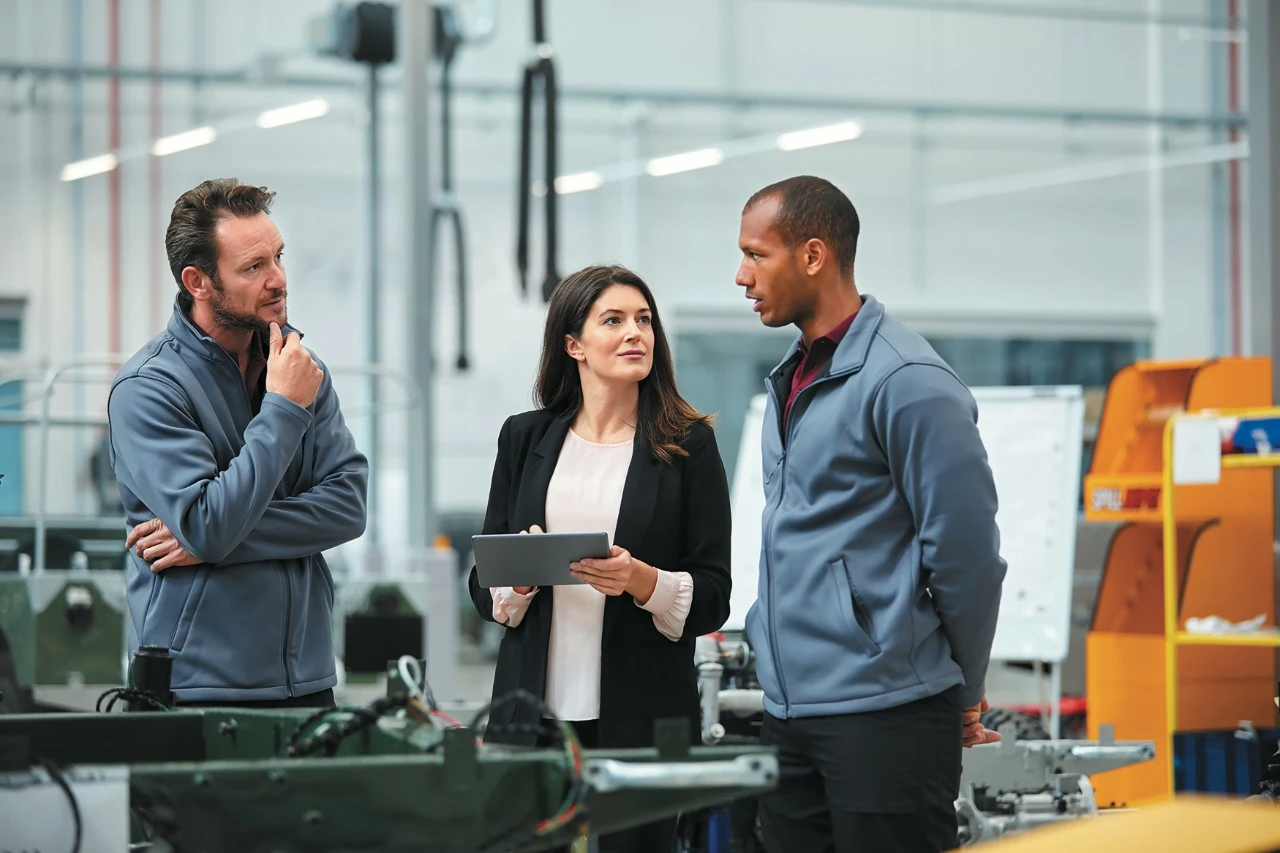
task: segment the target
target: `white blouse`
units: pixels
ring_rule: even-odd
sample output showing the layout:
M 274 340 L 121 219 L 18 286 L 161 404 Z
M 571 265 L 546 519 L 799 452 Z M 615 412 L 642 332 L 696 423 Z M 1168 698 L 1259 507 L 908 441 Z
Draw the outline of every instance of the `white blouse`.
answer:
M 562 720 L 598 720 L 602 630 L 606 596 L 586 584 L 551 587 L 554 603 L 548 655 L 545 703 Z M 587 441 L 569 429 L 548 488 L 545 507 L 548 532 L 605 532 L 613 543 L 623 490 L 633 451 L 633 440 L 606 445 Z M 656 630 L 674 642 L 680 639 L 692 600 L 693 582 L 689 573 L 658 570 L 655 591 L 642 608 L 652 613 Z M 537 589 L 524 596 L 517 593 L 510 587 L 492 589 L 494 620 L 513 628 L 519 626 Z

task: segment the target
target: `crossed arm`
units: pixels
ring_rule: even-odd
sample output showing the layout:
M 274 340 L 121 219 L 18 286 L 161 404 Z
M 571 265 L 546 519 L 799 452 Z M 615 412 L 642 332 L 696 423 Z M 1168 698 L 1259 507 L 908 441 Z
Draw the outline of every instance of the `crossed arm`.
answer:
M 266 560 L 301 558 L 361 536 L 366 522 L 367 460 L 356 450 L 327 372 L 312 408 L 306 410 L 278 394 L 266 393 L 260 411 L 246 428 L 242 450 L 223 471 L 219 469 L 211 440 L 204 434 L 182 392 L 162 380 L 141 375 L 122 381 L 111 394 L 109 412 L 117 476 L 155 515 L 131 529 L 125 542 L 156 571 L 201 563 L 228 565 Z M 276 498 L 277 487 L 308 431 L 312 434 L 316 454 L 308 489 L 295 496 Z M 157 464 L 157 450 L 163 451 L 163 464 Z

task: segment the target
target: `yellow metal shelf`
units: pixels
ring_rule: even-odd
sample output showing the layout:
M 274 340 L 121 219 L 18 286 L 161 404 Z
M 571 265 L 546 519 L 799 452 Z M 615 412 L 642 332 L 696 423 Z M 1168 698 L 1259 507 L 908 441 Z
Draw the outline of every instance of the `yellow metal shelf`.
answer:
M 1181 631 L 1176 634 L 1176 641 L 1178 645 L 1238 646 L 1245 647 L 1280 647 L 1280 633 L 1267 633 L 1263 632 L 1228 634 L 1203 634 Z
M 1264 455 L 1256 454 L 1227 454 L 1222 457 L 1221 464 L 1223 468 L 1257 468 L 1280 467 L 1280 454 L 1273 454 Z
M 1177 706 L 1178 649 L 1185 646 L 1280 648 L 1280 634 L 1263 632 L 1235 634 L 1193 634 L 1179 629 L 1179 591 L 1182 587 L 1178 564 L 1178 517 L 1175 502 L 1173 459 L 1174 429 L 1179 422 L 1200 419 L 1214 419 L 1233 415 L 1242 418 L 1280 417 L 1280 407 L 1272 405 L 1266 407 L 1208 410 L 1174 413 L 1164 424 L 1162 456 L 1163 462 L 1160 509 L 1163 529 L 1165 692 L 1166 729 L 1171 735 L 1166 747 L 1172 749 L 1172 734 L 1178 731 Z M 1280 468 L 1280 454 L 1222 454 L 1219 463 L 1219 470 Z M 1171 794 L 1176 788 L 1173 761 L 1167 764 L 1168 790 Z

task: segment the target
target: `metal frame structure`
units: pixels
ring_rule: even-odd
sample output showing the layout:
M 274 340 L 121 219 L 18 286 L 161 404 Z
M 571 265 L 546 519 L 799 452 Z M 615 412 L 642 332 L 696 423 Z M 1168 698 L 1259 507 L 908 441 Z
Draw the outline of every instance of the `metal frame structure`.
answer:
M 1248 126 L 1246 114 L 1225 114 L 1099 110 L 939 101 L 844 98 L 796 95 L 743 94 L 690 90 L 600 89 L 581 87 L 565 87 L 558 90 L 559 101 L 595 104 L 623 104 L 638 102 L 656 106 L 719 107 L 736 110 L 771 109 L 794 111 L 912 114 L 927 118 L 967 118 L 1019 121 L 1053 121 L 1076 125 L 1086 124 L 1142 126 L 1156 124 L 1185 129 Z M 210 85 L 357 90 L 367 83 L 352 75 L 303 75 L 253 67 L 227 71 L 204 71 L 82 64 L 23 62 L 0 62 L 0 76 L 74 80 L 119 78 L 122 82 L 165 82 Z M 473 82 L 453 84 L 454 94 L 490 101 L 520 97 L 517 87 Z M 402 67 L 398 73 L 387 72 L 383 85 L 389 89 L 403 86 L 406 78 Z
M 35 521 L 35 549 L 32 569 L 37 575 L 45 569 L 46 536 L 48 528 L 49 429 L 55 426 L 105 426 L 108 420 L 101 416 L 54 416 L 51 411 L 52 394 L 62 376 L 89 368 L 119 368 L 130 356 L 118 354 L 98 354 L 69 359 L 52 366 L 45 371 L 37 416 L 0 416 L 0 422 L 38 427 L 36 506 L 33 514 Z M 380 364 L 328 365 L 332 375 L 363 376 L 395 382 L 405 390 L 406 400 L 379 403 L 367 412 L 357 409 L 344 413 L 347 418 L 367 414 L 374 417 L 381 412 L 407 410 L 408 421 L 406 439 L 409 476 L 409 516 L 411 520 L 421 516 L 424 487 L 415 479 L 413 460 L 427 453 L 422 423 L 428 417 L 425 398 L 418 384 L 404 371 Z M 411 523 L 409 527 L 409 547 L 426 547 L 429 541 L 424 529 Z M 371 459 L 371 467 L 377 462 Z
M 377 98 L 379 91 L 397 90 L 404 102 L 404 174 L 407 180 L 405 264 L 410 305 L 405 317 L 413 341 L 408 369 L 429 402 L 432 398 L 434 311 L 437 301 L 433 273 L 423 282 L 421 270 L 434 271 L 435 247 L 425 236 L 433 233 L 431 199 L 436 198 L 426 152 L 439 143 L 431 138 L 427 106 L 434 93 L 430 80 L 437 73 L 433 4 L 427 0 L 407 0 L 398 11 L 398 67 L 383 69 L 375 83 L 359 73 L 300 73 L 288 70 L 289 55 L 265 55 L 238 68 L 215 70 L 89 64 L 74 50 L 72 62 L 0 62 L 0 76 L 31 81 L 34 86 L 57 79 L 69 83 L 78 94 L 86 80 L 107 80 L 117 84 L 175 83 L 196 86 L 248 86 L 260 89 L 303 88 L 367 93 L 371 111 L 369 229 L 373 240 L 379 231 Z M 1162 313 L 1163 232 L 1161 171 L 1186 159 L 1243 157 L 1242 147 L 1213 147 L 1178 155 L 1158 151 L 1170 131 L 1195 130 L 1234 133 L 1248 126 L 1249 116 L 1227 108 L 1199 113 L 1165 111 L 1157 87 L 1146 110 L 1079 109 L 1070 107 L 746 93 L 734 91 L 697 91 L 560 87 L 555 96 L 560 102 L 624 107 L 709 108 L 735 113 L 761 109 L 789 112 L 906 115 L 920 122 L 965 117 L 979 120 L 1147 128 L 1147 153 L 1133 159 L 1074 167 L 1048 177 L 1052 184 L 1091 178 L 1099 169 L 1148 171 L 1149 222 L 1148 226 L 1149 294 L 1152 316 L 1138 321 L 1145 325 Z M 1016 19 L 1072 20 L 1147 27 L 1149 47 L 1174 27 L 1181 36 L 1239 43 L 1247 37 L 1236 18 L 1215 13 L 1207 17 L 1164 14 L 1157 3 L 1132 11 L 959 0 L 830 0 L 831 5 L 878 7 L 906 12 L 964 13 Z M 521 98 L 519 86 L 450 81 L 450 94 L 493 102 Z M 428 537 L 436 531 L 432 455 L 426 453 L 410 481 L 422 483 L 422 517 Z M 496 18 L 491 1 L 463 5 L 487 8 L 487 18 L 463 38 L 470 43 L 491 36 Z M 917 191 L 912 225 L 919 232 L 924 224 L 923 195 Z M 371 324 L 378 322 L 376 284 L 370 283 Z M 432 417 L 425 417 L 424 444 L 434 449 Z M 377 246 L 370 246 L 370 277 L 378 277 Z M 377 457 L 377 422 L 371 431 L 370 455 Z M 1248 22 L 1265 13 L 1264 4 L 1254 3 Z M 1046 180 L 1042 176 L 1010 176 L 1025 183 Z M 1148 82 L 1159 68 L 1148 63 Z M 554 187 L 548 186 L 548 203 L 554 203 Z M 951 187 L 952 194 L 973 187 Z

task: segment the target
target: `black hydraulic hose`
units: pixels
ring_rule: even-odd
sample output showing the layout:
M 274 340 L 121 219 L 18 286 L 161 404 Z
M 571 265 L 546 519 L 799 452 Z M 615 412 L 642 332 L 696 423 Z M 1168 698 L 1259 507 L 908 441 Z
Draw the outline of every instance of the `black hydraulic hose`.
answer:
M 555 180 L 558 168 L 558 131 L 557 108 L 558 91 L 552 51 L 546 37 L 545 6 L 543 0 L 533 0 L 533 24 L 536 58 L 524 68 L 521 86 L 520 155 L 518 186 L 517 266 L 521 293 L 527 295 L 529 286 L 530 216 L 530 196 L 533 186 L 532 166 L 533 118 L 534 106 L 539 94 L 544 124 L 543 145 L 544 226 L 545 252 L 541 291 L 544 301 L 548 300 L 559 279 L 558 268 L 558 207 Z
M 551 56 L 541 58 L 544 93 L 544 151 L 546 183 L 545 232 L 546 247 L 545 260 L 545 274 L 542 286 L 543 302 L 549 301 L 553 290 L 558 283 L 557 256 L 558 252 L 557 213 L 558 206 L 555 179 L 558 172 L 558 161 L 556 140 L 558 132 L 556 103 L 557 97 L 555 68 Z
M 521 295 L 528 295 L 528 285 L 529 225 L 531 184 L 532 102 L 536 72 L 535 67 L 531 65 L 524 68 L 522 86 L 520 132 L 520 156 L 518 180 L 518 220 L 516 257 Z
M 452 223 L 455 252 L 455 281 L 458 312 L 458 352 L 456 362 L 457 369 L 465 370 L 469 368 L 468 345 L 468 285 L 466 261 L 466 242 L 462 217 L 454 191 L 452 100 L 452 66 L 462 39 L 453 9 L 446 7 L 436 7 L 437 41 L 441 58 L 441 194 L 432 210 L 430 225 L 430 256 L 433 269 L 441 241 L 441 229 L 448 223 Z

